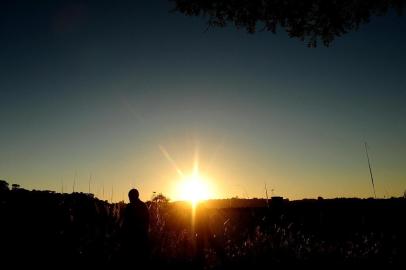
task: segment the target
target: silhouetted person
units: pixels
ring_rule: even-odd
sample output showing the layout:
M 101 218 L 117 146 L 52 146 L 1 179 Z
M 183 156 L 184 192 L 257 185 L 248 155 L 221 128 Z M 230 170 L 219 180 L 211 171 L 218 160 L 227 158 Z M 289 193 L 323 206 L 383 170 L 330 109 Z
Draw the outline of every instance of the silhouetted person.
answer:
M 149 225 L 149 213 L 146 204 L 139 199 L 139 193 L 137 189 L 131 189 L 128 194 L 130 203 L 126 207 L 124 210 L 121 231 L 121 249 L 124 262 L 128 265 L 127 263 L 132 263 L 129 265 L 142 265 L 148 259 L 149 253 L 148 233 Z

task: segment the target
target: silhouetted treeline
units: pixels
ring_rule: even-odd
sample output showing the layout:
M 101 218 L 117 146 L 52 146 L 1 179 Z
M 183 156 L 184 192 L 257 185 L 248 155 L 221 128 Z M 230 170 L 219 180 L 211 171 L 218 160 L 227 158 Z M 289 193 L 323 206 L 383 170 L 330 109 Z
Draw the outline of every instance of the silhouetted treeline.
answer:
M 356 30 L 363 24 L 368 22 L 374 16 L 381 16 L 387 14 L 392 8 L 399 14 L 403 13 L 405 0 L 342 0 L 338 1 L 328 0 L 305 0 L 301 1 L 295 0 L 174 0 L 175 4 L 175 10 L 189 16 L 201 16 L 208 17 L 208 27 L 223 27 L 229 24 L 233 25 L 238 28 L 245 28 L 249 33 L 253 33 L 257 31 L 269 31 L 275 33 L 280 28 L 284 29 L 290 37 L 297 38 L 308 43 L 309 47 L 315 47 L 320 40 L 325 46 L 329 46 L 335 38 L 352 31 Z
M 60 194 L 49 191 L 29 191 L 20 188 L 0 193 L 0 209 L 1 223 L 0 227 L 1 241 L 1 256 L 14 263 L 26 263 L 46 266 L 57 265 L 61 266 L 68 264 L 76 265 L 88 263 L 101 265 L 112 260 L 117 248 L 115 244 L 116 230 L 120 208 L 117 204 L 112 204 L 96 199 L 92 195 L 80 193 L 66 194 Z
M 225 200 L 209 201 L 199 205 L 194 214 L 189 203 L 171 203 L 160 194 L 147 203 L 150 215 L 150 255 L 147 268 L 170 267 L 180 269 L 230 269 L 318 265 L 328 267 L 340 265 L 352 265 L 367 266 L 404 264 L 406 256 L 405 244 L 406 212 L 406 202 L 405 198 L 380 199 L 347 199 L 287 201 L 277 196 L 269 200 L 261 199 L 232 199 L 230 208 Z M 15 185 L 11 191 L 2 181 L 0 188 L 0 261 L 12 262 L 16 265 L 28 263 L 32 265 L 47 266 L 68 266 L 77 267 L 86 266 L 116 266 L 120 259 L 120 222 L 125 203 L 111 204 L 84 193 L 60 194 L 49 191 L 27 191 Z

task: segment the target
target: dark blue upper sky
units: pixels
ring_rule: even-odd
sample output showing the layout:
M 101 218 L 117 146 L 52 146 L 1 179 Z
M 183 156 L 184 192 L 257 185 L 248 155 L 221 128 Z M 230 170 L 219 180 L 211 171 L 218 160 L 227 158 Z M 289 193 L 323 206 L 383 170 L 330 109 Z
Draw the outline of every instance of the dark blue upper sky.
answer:
M 150 192 L 160 189 L 174 198 L 178 196 L 173 189 L 176 173 L 160 151 L 163 146 L 186 173 L 191 169 L 194 148 L 199 147 L 201 167 L 214 183 L 213 196 L 224 197 L 242 194 L 242 190 L 252 196 L 262 196 L 264 181 L 281 194 L 293 198 L 321 196 L 370 196 L 371 192 L 363 145 L 365 139 L 370 145 L 379 196 L 398 195 L 406 188 L 405 156 L 406 152 L 406 53 L 406 19 L 391 12 L 388 16 L 372 18 L 370 23 L 335 40 L 329 49 L 322 46 L 312 49 L 299 40 L 290 38 L 281 28 L 276 35 L 264 31 L 252 35 L 231 27 L 206 29 L 206 19 L 171 12 L 172 1 L 7 1 L 0 4 L 0 177 L 30 188 L 60 189 L 62 181 L 69 186 L 76 173 L 86 186 L 89 173 L 95 175 L 94 193 L 102 185 L 118 185 L 117 200 L 131 184 L 141 186 L 147 198 Z

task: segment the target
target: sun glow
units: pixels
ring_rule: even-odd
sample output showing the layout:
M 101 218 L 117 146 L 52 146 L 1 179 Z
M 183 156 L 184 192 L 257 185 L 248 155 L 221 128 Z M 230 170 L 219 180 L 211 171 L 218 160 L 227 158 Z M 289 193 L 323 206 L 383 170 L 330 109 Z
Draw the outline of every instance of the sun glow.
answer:
M 177 182 L 173 187 L 175 189 L 173 193 L 176 200 L 189 201 L 192 205 L 194 209 L 200 201 L 207 200 L 213 198 L 215 189 L 211 180 L 199 171 L 199 156 L 196 148 L 193 169 L 192 174 L 185 175 L 183 171 L 179 168 L 175 161 L 168 152 L 163 146 L 159 146 L 160 150 L 166 158 L 171 164 L 180 177 L 180 178 Z
M 194 207 L 200 201 L 209 199 L 213 195 L 210 187 L 210 181 L 200 173 L 199 168 L 199 164 L 197 155 L 196 155 L 192 174 L 187 176 L 183 176 L 180 182 L 178 189 L 180 199 L 183 200 L 190 201 Z
M 191 176 L 188 176 L 183 179 L 180 184 L 180 191 L 179 189 L 181 199 L 186 200 L 192 202 L 192 204 L 195 204 L 199 202 L 199 201 L 206 200 L 210 198 L 210 193 L 208 184 L 207 180 L 197 173 L 194 172 Z

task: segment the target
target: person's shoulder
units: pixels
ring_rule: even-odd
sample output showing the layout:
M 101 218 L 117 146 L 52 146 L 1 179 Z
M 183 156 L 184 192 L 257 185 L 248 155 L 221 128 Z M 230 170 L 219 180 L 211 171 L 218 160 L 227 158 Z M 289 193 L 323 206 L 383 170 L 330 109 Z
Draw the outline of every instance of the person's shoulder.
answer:
M 147 204 L 144 202 L 140 200 L 138 202 L 138 207 L 140 207 L 144 209 L 148 209 Z
M 138 200 L 137 204 L 144 207 L 147 207 L 146 203 L 140 200 Z

